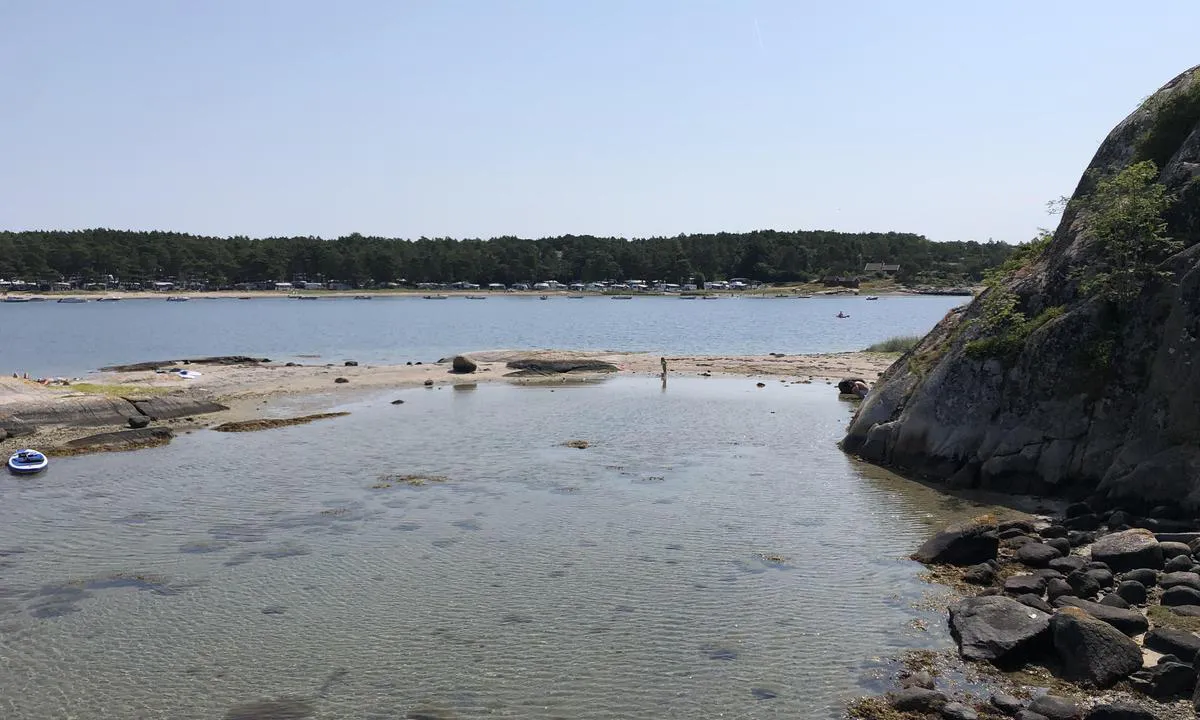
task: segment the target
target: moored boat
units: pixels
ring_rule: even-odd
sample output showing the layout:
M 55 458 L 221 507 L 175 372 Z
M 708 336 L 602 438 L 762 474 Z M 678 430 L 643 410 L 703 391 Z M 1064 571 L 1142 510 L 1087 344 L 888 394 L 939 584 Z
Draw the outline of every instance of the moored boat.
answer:
M 358 300 L 371 300 L 373 296 L 369 295 L 355 295 L 353 299 Z
M 117 302 L 123 299 L 119 297 L 103 297 L 101 298 L 97 298 L 95 302 Z
M 21 303 L 30 302 L 32 298 L 25 296 L 7 296 L 3 298 L 3 302 L 10 303 Z
M 10 471 L 15 474 L 32 474 L 40 472 L 48 466 L 48 457 L 42 453 L 31 449 L 22 449 L 12 454 L 8 460 L 7 465 Z
M 611 299 L 618 300 L 630 300 L 634 297 L 631 295 L 613 295 Z
M 877 300 L 880 298 L 877 296 L 868 296 L 864 299 L 869 300 Z
M 465 299 L 472 300 L 486 300 L 488 297 L 481 295 L 467 295 Z
M 67 297 L 65 298 L 61 298 L 57 300 L 57 303 L 75 304 L 88 302 L 85 298 L 71 297 Z
M 448 299 L 448 295 L 424 295 L 422 299 L 433 300 L 443 300 Z
M 165 299 L 169 302 L 186 302 L 191 298 L 184 296 L 169 296 Z

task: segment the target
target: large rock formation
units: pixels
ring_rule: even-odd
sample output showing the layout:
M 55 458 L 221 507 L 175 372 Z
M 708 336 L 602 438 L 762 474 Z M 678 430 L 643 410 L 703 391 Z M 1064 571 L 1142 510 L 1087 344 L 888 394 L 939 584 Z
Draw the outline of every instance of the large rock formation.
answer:
M 1079 497 L 1136 507 L 1182 503 L 1190 512 L 1200 509 L 1200 228 L 1200 67 L 1178 76 L 1152 96 L 1108 135 L 1084 174 L 1049 244 L 1008 270 L 970 305 L 950 312 L 921 343 L 895 363 L 874 387 L 854 418 L 842 447 L 865 459 L 956 486 Z M 1181 244 L 1155 256 L 1164 245 L 1140 244 L 1122 259 L 1113 255 L 1114 224 L 1104 210 L 1125 211 L 1120 203 L 1101 202 L 1104 191 L 1148 160 L 1155 162 L 1152 179 L 1172 196 L 1161 213 L 1162 233 Z M 1118 301 L 1088 286 L 1098 271 L 1135 266 L 1144 270 Z

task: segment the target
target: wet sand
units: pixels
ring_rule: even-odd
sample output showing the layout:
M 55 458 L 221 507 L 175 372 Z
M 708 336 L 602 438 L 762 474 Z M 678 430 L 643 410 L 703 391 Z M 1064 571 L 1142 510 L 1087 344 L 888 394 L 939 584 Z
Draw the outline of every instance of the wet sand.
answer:
M 196 377 L 186 380 L 177 373 L 148 370 L 96 372 L 71 381 L 70 385 L 43 385 L 27 379 L 0 378 L 0 418 L 68 406 L 105 396 L 113 398 L 175 397 L 214 400 L 230 407 L 225 411 L 155 422 L 181 432 L 225 423 L 279 416 L 282 408 L 314 413 L 380 391 L 430 385 L 434 387 L 485 382 L 558 383 L 596 379 L 606 374 L 576 373 L 514 378 L 507 362 L 534 359 L 608 362 L 617 367 L 617 374 L 660 376 L 660 356 L 638 353 L 497 350 L 467 353 L 478 367 L 472 374 L 451 373 L 449 359 L 443 363 L 375 365 L 252 363 L 228 365 L 173 365 L 164 361 L 163 367 L 185 367 Z M 827 354 L 779 356 L 668 356 L 668 379 L 673 376 L 717 376 L 770 377 L 781 381 L 833 383 L 845 377 L 862 377 L 870 384 L 893 362 L 897 355 L 855 352 Z M 112 430 L 117 424 L 82 427 L 70 421 L 40 424 L 35 434 L 0 440 L 0 453 L 8 453 L 19 447 L 53 447 L 73 439 Z

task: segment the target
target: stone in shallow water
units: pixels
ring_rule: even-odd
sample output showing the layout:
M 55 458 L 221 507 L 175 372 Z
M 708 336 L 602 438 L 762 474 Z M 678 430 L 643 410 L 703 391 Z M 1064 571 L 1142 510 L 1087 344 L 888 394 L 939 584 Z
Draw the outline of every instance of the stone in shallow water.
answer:
M 224 716 L 224 720 L 302 720 L 311 716 L 315 713 L 315 709 L 311 701 L 293 698 L 279 698 L 279 699 L 255 701 L 238 705 L 229 709 Z
M 751 693 L 756 699 L 765 700 L 773 699 L 777 697 L 777 693 L 768 689 L 759 687 L 751 688 Z
M 735 650 L 724 646 L 712 645 L 706 645 L 700 649 L 708 659 L 712 660 L 731 661 L 737 659 L 739 653 Z

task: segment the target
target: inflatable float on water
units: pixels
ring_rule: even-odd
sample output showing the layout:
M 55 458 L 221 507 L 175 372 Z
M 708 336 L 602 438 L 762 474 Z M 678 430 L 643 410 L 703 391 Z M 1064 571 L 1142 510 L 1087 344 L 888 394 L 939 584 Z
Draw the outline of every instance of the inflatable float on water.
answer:
M 48 459 L 46 455 L 37 451 L 29 449 L 22 449 L 13 454 L 8 460 L 7 464 L 10 471 L 15 474 L 32 474 L 40 472 L 48 466 Z

